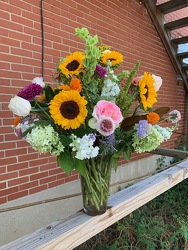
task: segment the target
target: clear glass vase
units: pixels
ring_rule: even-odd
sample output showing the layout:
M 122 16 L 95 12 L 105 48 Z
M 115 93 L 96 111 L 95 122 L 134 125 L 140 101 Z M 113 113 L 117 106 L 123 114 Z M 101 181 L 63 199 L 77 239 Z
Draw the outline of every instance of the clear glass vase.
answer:
M 85 177 L 81 176 L 81 184 L 83 200 L 83 209 L 86 214 L 93 216 L 99 215 L 105 213 L 107 209 L 108 198 L 109 190 L 109 186 L 111 174 L 111 156 L 109 155 L 98 155 L 97 157 L 86 160 L 86 173 Z

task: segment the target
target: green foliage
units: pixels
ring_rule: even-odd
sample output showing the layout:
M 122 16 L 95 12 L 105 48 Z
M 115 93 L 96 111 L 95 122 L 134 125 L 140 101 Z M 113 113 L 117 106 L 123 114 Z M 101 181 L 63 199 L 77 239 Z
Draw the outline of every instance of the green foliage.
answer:
M 61 152 L 61 154 L 57 157 L 58 163 L 59 161 L 60 167 L 64 170 L 62 171 L 66 172 L 69 176 L 70 174 L 74 168 L 74 162 L 71 152 L 70 152 L 67 150 L 63 151 L 65 152 Z
M 128 93 L 128 91 L 130 87 L 132 81 L 139 68 L 140 64 L 140 61 L 138 61 L 133 69 L 129 75 L 129 76 L 124 86 L 120 92 L 116 99 L 116 103 L 121 109 L 121 110 L 123 117 L 126 117 L 128 114 L 128 112 L 133 103 L 135 99 L 132 95 Z M 120 76 L 119 78 L 121 78 Z
M 157 170 L 160 169 L 165 168 L 163 167 L 167 167 L 166 160 L 166 156 L 162 156 L 156 160 L 157 164 Z
M 175 142 L 175 149 L 179 150 L 186 151 L 188 150 L 188 145 L 186 143 L 185 136 L 181 135 L 175 140 L 174 144 Z M 173 164 L 180 161 L 182 159 L 178 158 L 175 158 L 175 157 L 171 160 L 171 164 Z
M 85 54 L 86 56 L 83 62 L 83 63 L 85 67 L 85 73 L 84 73 L 82 81 L 83 85 L 83 89 L 84 93 L 88 100 L 89 96 L 90 98 L 88 91 L 87 93 L 88 86 L 86 85 L 91 82 L 91 78 L 96 68 L 97 61 L 99 60 L 100 56 L 100 51 L 97 45 L 98 41 L 98 37 L 97 35 L 93 36 L 89 35 L 89 31 L 85 28 L 77 28 L 75 29 L 76 33 L 75 34 L 83 40 L 86 46 Z
M 174 187 L 156 198 L 123 219 L 103 231 L 75 249 L 76 250 L 127 250 L 186 250 L 188 245 L 188 195 L 188 180 L 185 180 Z
M 53 99 L 55 95 L 51 87 L 50 86 L 46 86 L 44 90 L 45 92 L 46 101 L 49 102 Z

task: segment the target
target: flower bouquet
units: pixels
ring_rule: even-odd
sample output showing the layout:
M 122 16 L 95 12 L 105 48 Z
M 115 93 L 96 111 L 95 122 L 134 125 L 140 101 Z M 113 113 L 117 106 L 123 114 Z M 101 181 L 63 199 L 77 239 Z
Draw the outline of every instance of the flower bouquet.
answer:
M 162 83 L 161 77 L 145 72 L 140 76 L 136 75 L 140 64 L 139 60 L 132 71 L 124 70 L 115 74 L 115 70 L 123 63 L 123 54 L 112 50 L 109 46 L 98 44 L 98 35 L 92 36 L 86 28 L 76 28 L 76 35 L 85 43 L 85 52 L 77 51 L 68 55 L 60 60 L 57 66 L 53 84 L 45 84 L 43 78 L 37 77 L 33 79 L 32 83 L 26 86 L 15 96 L 10 100 L 9 108 L 16 116 L 14 123 L 15 134 L 24 139 L 36 150 L 40 153 L 49 153 L 57 158 L 57 162 L 64 171 L 69 174 L 75 169 L 80 173 L 83 195 L 84 211 L 91 215 L 97 215 L 105 212 L 107 208 L 108 192 L 111 171 L 111 167 L 117 168 L 119 157 L 123 155 L 126 160 L 130 160 L 132 152 L 142 153 L 154 150 L 164 141 L 170 138 L 174 129 L 176 129 L 181 116 L 178 110 L 170 111 L 168 107 L 153 108 L 153 104 L 157 102 L 157 92 Z M 165 120 L 173 123 L 170 127 L 158 125 Z

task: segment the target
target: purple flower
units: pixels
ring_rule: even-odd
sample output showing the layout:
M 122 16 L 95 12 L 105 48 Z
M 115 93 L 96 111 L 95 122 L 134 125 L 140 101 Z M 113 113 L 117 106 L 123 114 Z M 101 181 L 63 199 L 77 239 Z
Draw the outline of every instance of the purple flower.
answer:
M 36 96 L 41 94 L 42 92 L 42 87 L 38 84 L 33 83 L 31 84 L 30 84 L 24 87 L 17 95 L 20 97 L 25 99 L 29 101 L 33 99 Z
M 115 141 L 115 136 L 116 135 L 112 134 L 108 136 L 107 135 L 106 140 L 110 147 L 112 153 L 113 152 L 117 150 L 114 148 L 114 147 L 116 140 Z
M 145 138 L 148 134 L 148 125 L 149 125 L 147 121 L 148 120 L 140 120 L 137 126 L 137 133 L 138 137 L 143 138 Z
M 181 120 L 181 115 L 179 111 L 178 110 L 174 110 L 170 112 L 169 115 L 170 115 L 169 119 L 172 123 L 176 123 Z
M 89 140 L 95 141 L 96 139 L 96 138 L 95 134 L 91 133 L 89 134 L 88 135 Z
M 101 66 L 102 65 L 97 64 L 96 66 L 95 73 L 99 74 L 102 78 L 104 78 L 107 72 L 106 69 Z

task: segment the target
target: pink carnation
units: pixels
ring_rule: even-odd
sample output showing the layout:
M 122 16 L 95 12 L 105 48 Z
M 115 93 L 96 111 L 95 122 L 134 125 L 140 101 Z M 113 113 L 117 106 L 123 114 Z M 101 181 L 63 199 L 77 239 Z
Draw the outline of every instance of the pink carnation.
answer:
M 93 117 L 97 120 L 102 116 L 109 117 L 114 121 L 115 125 L 117 125 L 122 121 L 123 117 L 120 109 L 115 103 L 104 100 L 100 100 L 96 105 L 93 111 Z
M 169 115 L 170 116 L 169 119 L 172 123 L 176 123 L 180 121 L 181 119 L 181 114 L 178 110 L 174 110 L 170 112 Z
M 109 117 L 101 116 L 97 121 L 96 126 L 96 130 L 104 136 L 108 136 L 112 134 L 113 134 L 113 133 L 115 129 L 115 124 L 113 120 Z

